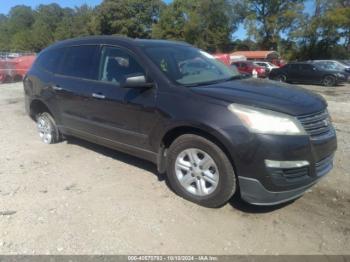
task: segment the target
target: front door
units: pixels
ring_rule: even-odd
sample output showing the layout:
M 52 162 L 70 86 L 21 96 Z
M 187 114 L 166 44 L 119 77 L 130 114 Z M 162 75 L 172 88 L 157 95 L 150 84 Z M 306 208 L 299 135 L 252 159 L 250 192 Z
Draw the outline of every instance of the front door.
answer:
M 300 77 L 303 82 L 313 83 L 316 82 L 320 82 L 321 79 L 319 79 L 320 74 L 318 73 L 316 68 L 313 65 L 309 64 L 301 64 L 301 70 Z
M 120 143 L 133 147 L 144 148 L 148 148 L 148 134 L 142 127 L 142 123 L 148 119 L 150 121 L 155 120 L 156 114 L 154 110 L 155 104 L 155 96 L 156 88 L 147 89 L 129 88 L 123 88 L 122 85 L 128 76 L 145 75 L 145 71 L 138 61 L 136 60 L 134 55 L 124 48 L 111 46 L 103 46 L 100 52 L 99 73 L 98 80 L 93 87 L 89 103 L 91 119 L 94 125 L 94 133 L 103 139 Z

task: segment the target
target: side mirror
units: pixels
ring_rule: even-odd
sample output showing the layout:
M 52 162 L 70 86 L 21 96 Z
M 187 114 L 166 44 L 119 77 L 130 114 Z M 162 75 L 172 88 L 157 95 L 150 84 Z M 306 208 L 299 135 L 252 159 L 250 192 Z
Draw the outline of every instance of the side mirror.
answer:
M 123 85 L 124 88 L 150 88 L 154 86 L 154 83 L 146 80 L 146 77 L 143 75 L 138 75 L 140 76 L 135 76 L 127 77 Z

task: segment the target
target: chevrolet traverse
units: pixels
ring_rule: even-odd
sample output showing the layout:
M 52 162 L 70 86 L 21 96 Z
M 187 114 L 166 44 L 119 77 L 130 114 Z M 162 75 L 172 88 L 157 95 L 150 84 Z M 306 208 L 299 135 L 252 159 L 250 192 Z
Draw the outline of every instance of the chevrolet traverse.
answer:
M 330 119 L 325 100 L 318 95 L 288 84 L 256 79 L 246 79 L 207 53 L 183 42 L 134 39 L 119 37 L 96 36 L 69 40 L 56 43 L 41 52 L 24 79 L 25 101 L 26 111 L 36 122 L 40 138 L 47 144 L 57 143 L 66 136 L 74 136 L 154 162 L 160 173 L 166 173 L 170 185 L 176 193 L 186 199 L 207 207 L 218 207 L 226 203 L 235 193 L 247 202 L 258 205 L 273 205 L 291 200 L 300 196 L 332 169 L 334 152 L 337 146 L 336 135 Z

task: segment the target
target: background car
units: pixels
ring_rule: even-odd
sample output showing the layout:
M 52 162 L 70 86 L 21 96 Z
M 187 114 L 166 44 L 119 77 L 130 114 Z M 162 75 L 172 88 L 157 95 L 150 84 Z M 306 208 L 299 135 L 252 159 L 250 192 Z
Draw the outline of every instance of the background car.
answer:
M 295 63 L 290 63 L 280 68 L 272 70 L 269 75 L 269 79 L 278 80 L 282 82 L 290 82 L 311 83 L 322 84 L 326 86 L 334 86 L 347 80 L 347 76 L 343 71 L 335 70 L 330 70 L 323 66 L 319 63 L 303 62 L 299 62 Z
M 350 67 L 350 60 L 339 60 L 339 62 L 344 63 L 342 64 L 346 64 L 345 65 Z
M 312 62 L 316 64 L 320 64 L 324 67 L 329 69 L 330 70 L 342 71 L 348 74 L 350 74 L 350 65 L 349 65 L 344 62 L 336 60 L 314 60 L 310 62 Z
M 261 66 L 259 66 L 250 61 L 239 61 L 231 63 L 236 66 L 238 70 L 241 74 L 248 74 L 252 75 L 254 68 L 257 72 L 258 77 L 263 78 L 265 78 L 267 75 L 265 68 Z
M 230 67 L 234 73 L 235 75 L 239 75 L 237 74 L 241 75 L 242 80 L 243 79 L 250 78 L 253 76 L 251 74 L 247 73 L 240 73 L 237 68 L 236 65 L 232 64 L 231 63 Z
M 278 68 L 279 68 L 279 67 L 267 61 L 254 61 L 253 63 L 258 66 L 261 66 L 265 68 L 267 74 L 268 73 L 273 69 Z

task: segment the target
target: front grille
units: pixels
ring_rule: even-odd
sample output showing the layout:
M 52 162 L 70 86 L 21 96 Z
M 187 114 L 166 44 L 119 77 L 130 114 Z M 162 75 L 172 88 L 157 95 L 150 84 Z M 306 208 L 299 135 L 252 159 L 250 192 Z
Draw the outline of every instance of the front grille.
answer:
M 316 113 L 297 117 L 300 122 L 306 131 L 310 136 L 310 137 L 314 139 L 318 139 L 330 136 L 334 134 L 334 130 L 331 123 L 327 110 L 326 110 Z

